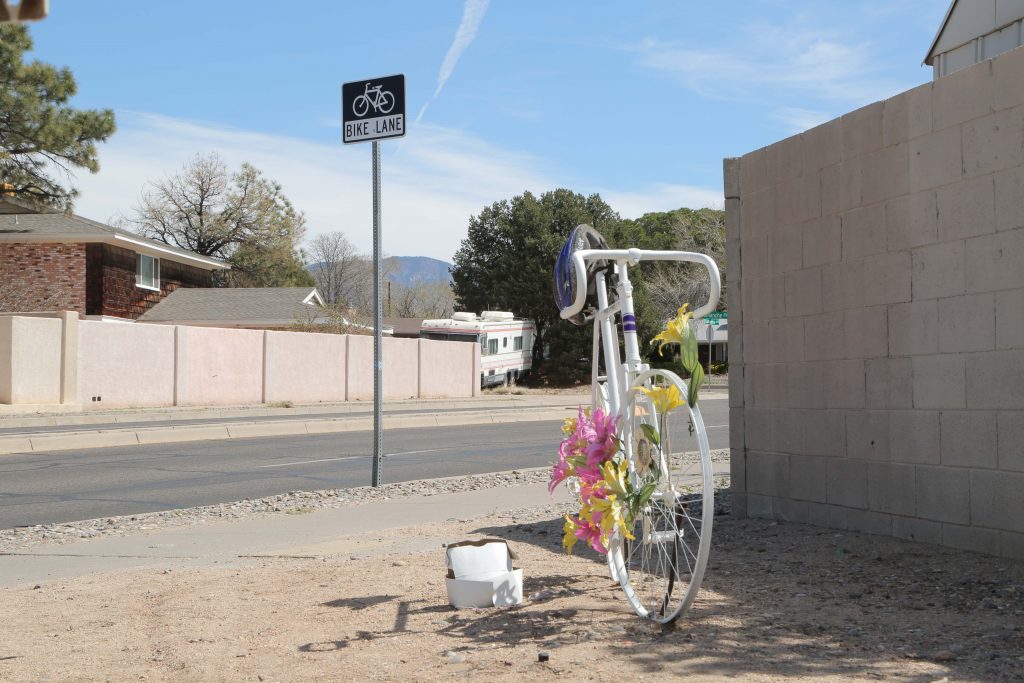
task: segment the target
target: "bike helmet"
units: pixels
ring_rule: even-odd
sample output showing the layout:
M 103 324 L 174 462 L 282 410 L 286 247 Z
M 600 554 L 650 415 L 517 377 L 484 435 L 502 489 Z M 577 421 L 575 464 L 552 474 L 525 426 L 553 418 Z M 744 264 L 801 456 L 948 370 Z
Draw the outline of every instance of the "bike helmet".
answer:
M 575 268 L 572 257 L 574 253 L 581 250 L 598 249 L 608 249 L 608 243 L 592 226 L 581 224 L 574 229 L 563 246 L 557 258 L 554 270 L 554 300 L 560 312 L 571 307 L 577 296 L 576 286 Z M 594 294 L 594 274 L 604 266 L 592 262 L 587 264 L 587 296 Z M 574 324 L 583 326 L 587 321 L 587 315 L 583 311 L 567 319 Z

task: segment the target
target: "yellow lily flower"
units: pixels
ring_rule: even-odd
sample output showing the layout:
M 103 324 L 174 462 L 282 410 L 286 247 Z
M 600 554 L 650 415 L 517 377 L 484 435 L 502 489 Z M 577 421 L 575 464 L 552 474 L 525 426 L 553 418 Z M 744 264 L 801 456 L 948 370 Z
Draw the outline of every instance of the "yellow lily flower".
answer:
M 692 317 L 692 313 L 689 309 L 689 305 L 685 303 L 678 310 L 677 316 L 668 322 L 663 330 L 655 337 L 651 341 L 651 345 L 659 341 L 659 353 L 667 344 L 682 344 L 686 336 L 689 321 Z
M 654 387 L 650 389 L 641 387 L 641 389 L 651 400 L 658 414 L 663 415 L 678 407 L 686 405 L 686 402 L 678 388 L 674 383 L 666 387 Z
M 577 526 L 575 522 L 568 516 L 565 516 L 564 533 L 562 544 L 567 549 L 567 554 L 571 555 L 573 548 L 578 540 L 577 536 L 575 534 Z
M 575 432 L 578 424 L 578 418 L 574 417 L 569 417 L 564 420 L 561 429 L 562 433 L 567 436 Z

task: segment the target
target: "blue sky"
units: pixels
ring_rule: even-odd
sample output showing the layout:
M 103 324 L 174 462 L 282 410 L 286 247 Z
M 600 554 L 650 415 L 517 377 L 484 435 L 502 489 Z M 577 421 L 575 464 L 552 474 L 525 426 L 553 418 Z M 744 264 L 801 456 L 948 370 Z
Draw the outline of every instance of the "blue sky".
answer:
M 625 217 L 680 207 L 722 206 L 721 158 L 740 155 L 931 79 L 929 69 L 920 65 L 948 5 L 944 0 L 792 0 L 607 2 L 507 0 L 436 0 L 429 2 L 160 2 L 51 0 L 50 18 L 31 27 L 37 59 L 71 67 L 79 84 L 76 106 L 114 108 L 119 132 L 100 149 L 101 173 L 80 175 L 78 213 L 100 220 L 131 213 L 146 180 L 179 170 L 194 154 L 216 151 L 233 167 L 248 160 L 283 185 L 286 194 L 307 214 L 309 235 L 340 229 L 362 250 L 370 247 L 370 146 L 340 144 L 340 83 L 346 81 L 405 72 L 410 124 L 406 138 L 382 143 L 385 252 L 450 259 L 464 235 L 468 218 L 495 200 L 562 187 L 601 195 Z

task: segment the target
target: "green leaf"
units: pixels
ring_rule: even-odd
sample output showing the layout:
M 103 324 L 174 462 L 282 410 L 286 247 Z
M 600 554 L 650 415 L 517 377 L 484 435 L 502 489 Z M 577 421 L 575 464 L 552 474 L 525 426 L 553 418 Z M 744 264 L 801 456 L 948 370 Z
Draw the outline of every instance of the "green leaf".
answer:
M 699 367 L 697 344 L 696 336 L 688 326 L 686 335 L 680 348 L 681 356 L 680 360 L 682 365 L 687 372 L 693 373 L 695 367 Z
M 647 440 L 656 446 L 660 446 L 660 436 L 658 430 L 652 425 L 644 423 L 641 423 L 641 428 Z
M 688 404 L 692 407 L 696 406 L 698 401 L 700 388 L 705 376 L 702 366 L 698 363 L 691 371 L 691 375 L 688 388 Z
M 638 497 L 638 503 L 637 507 L 643 506 L 650 499 L 657 487 L 657 483 L 653 482 L 642 487 Z

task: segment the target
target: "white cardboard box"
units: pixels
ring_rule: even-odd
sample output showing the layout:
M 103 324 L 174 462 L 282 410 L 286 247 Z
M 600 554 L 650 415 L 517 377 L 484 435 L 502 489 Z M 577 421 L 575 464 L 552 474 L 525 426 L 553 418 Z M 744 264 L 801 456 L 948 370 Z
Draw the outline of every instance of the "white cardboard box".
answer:
M 498 539 L 483 539 L 479 541 L 465 541 L 448 545 L 447 551 L 448 572 L 446 582 L 450 604 L 456 608 L 504 606 L 522 603 L 522 569 L 513 569 L 512 560 L 516 557 L 505 541 Z

